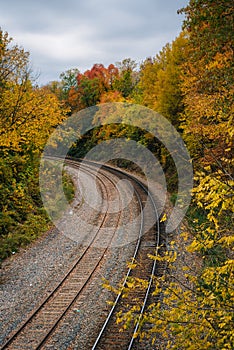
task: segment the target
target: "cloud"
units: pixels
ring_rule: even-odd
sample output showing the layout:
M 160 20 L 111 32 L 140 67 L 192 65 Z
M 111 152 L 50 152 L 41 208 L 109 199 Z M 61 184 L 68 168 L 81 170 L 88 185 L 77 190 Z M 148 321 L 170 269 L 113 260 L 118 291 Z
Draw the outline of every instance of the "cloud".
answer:
M 1 4 L 0 20 L 2 24 L 2 29 L 8 31 L 18 44 L 30 51 L 33 67 L 41 72 L 40 82 L 44 83 L 48 80 L 58 79 L 60 73 L 68 68 L 77 67 L 82 71 L 89 68 L 95 63 L 101 63 L 106 64 L 113 63 L 127 57 L 141 61 L 145 58 L 154 55 L 169 41 L 173 40 L 180 31 L 182 17 L 176 14 L 177 9 L 187 4 L 187 0 L 143 0 L 69 0 L 65 1 L 45 0 L 38 1 L 24 0 L 9 0 Z

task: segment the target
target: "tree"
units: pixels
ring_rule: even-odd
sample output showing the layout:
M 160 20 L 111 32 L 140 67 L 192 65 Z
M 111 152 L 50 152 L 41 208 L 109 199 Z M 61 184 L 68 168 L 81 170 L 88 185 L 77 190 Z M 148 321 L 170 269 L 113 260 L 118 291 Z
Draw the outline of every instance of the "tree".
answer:
M 80 73 L 78 69 L 69 70 L 66 72 L 61 74 L 59 78 L 62 78 L 61 85 L 63 93 L 63 99 L 70 108 L 72 113 L 99 103 L 103 94 L 108 94 L 108 92 L 113 90 L 113 85 L 115 80 L 118 76 L 118 69 L 111 63 L 106 69 L 103 64 L 94 64 L 90 70 L 86 70 L 84 73 Z
M 67 115 L 67 111 L 59 101 L 55 94 L 47 88 L 39 88 L 33 85 L 29 63 L 29 54 L 16 45 L 12 45 L 12 41 L 7 32 L 0 31 L 0 154 L 0 174 L 1 180 L 0 195 L 1 199 L 0 206 L 1 210 L 0 219 L 0 241 L 1 245 L 0 252 L 0 259 L 5 257 L 20 246 L 29 242 L 47 228 L 48 219 L 42 209 L 42 204 L 39 189 L 39 158 L 50 133 Z
M 186 49 L 188 39 L 186 33 L 182 32 L 171 44 L 167 44 L 154 59 L 149 58 L 142 64 L 140 72 L 139 90 L 141 95 L 140 99 L 141 103 L 158 112 L 171 121 L 174 126 L 178 127 L 180 123 L 180 115 L 183 110 L 183 97 L 181 89 L 181 85 L 182 81 L 181 77 L 182 65 L 186 59 L 187 56 Z
M 221 155 L 225 152 L 226 158 L 230 160 L 231 154 L 231 150 L 227 151 L 230 147 L 232 135 L 231 129 L 232 115 L 233 67 L 233 55 L 231 29 L 231 25 L 233 18 L 233 6 L 231 1 L 220 1 L 217 3 L 210 1 L 193 1 L 184 11 L 187 17 L 185 24 L 189 33 L 190 43 L 188 55 L 189 59 L 184 68 L 183 91 L 185 95 L 186 112 L 185 117 L 185 131 L 190 141 L 191 151 L 194 156 L 203 159 L 205 164 L 205 157 L 212 158 L 214 166 L 218 158 L 222 164 L 222 159 Z M 194 140 L 195 145 L 200 144 L 197 150 L 192 145 Z
M 81 109 L 93 106 L 97 104 L 100 100 L 101 95 L 100 86 L 100 82 L 98 78 L 96 77 L 92 79 L 90 79 L 86 76 L 82 76 L 79 80 L 79 90 L 78 94 L 79 98 L 79 109 Z
M 135 61 L 134 61 L 129 58 L 128 58 L 126 59 L 125 59 L 121 62 L 117 62 L 116 64 L 118 68 L 119 72 L 119 77 L 116 78 L 113 85 L 114 89 L 118 90 L 122 95 L 125 98 L 129 98 L 133 92 L 134 88 L 136 85 L 138 81 L 138 73 L 136 70 L 137 65 Z
M 195 160 L 195 165 L 197 172 L 196 178 L 198 185 L 194 190 L 198 205 L 203 207 L 207 211 L 208 219 L 212 221 L 217 230 L 221 225 L 223 234 L 230 232 L 227 223 L 227 218 L 232 210 L 231 203 L 231 191 L 233 184 L 232 172 L 233 168 L 232 155 L 232 140 L 233 136 L 232 119 L 233 104 L 232 100 L 233 78 L 233 58 L 231 28 L 231 24 L 233 16 L 233 6 L 231 1 L 221 1 L 216 3 L 208 1 L 193 1 L 184 11 L 187 17 L 185 24 L 190 35 L 189 52 L 189 57 L 184 67 L 183 83 L 182 89 L 185 96 L 184 101 L 186 107 L 184 117 L 184 134 L 191 152 Z
M 30 74 L 29 63 L 29 53 L 24 51 L 24 49 L 20 48 L 16 45 L 11 45 L 13 40 L 8 34 L 7 32 L 3 32 L 0 27 L 0 88 L 3 88 L 7 82 L 12 82 L 20 84 L 23 84 L 24 81 L 27 80 Z
M 30 77 L 31 73 L 29 69 L 29 54 L 16 45 L 10 46 L 12 39 L 8 37 L 8 33 L 3 33 L 1 30 L 0 35 L 1 48 L 0 65 L 0 75 L 1 79 L 0 94 L 0 133 L 1 149 L 19 152 L 29 150 L 39 151 L 43 146 L 47 137 L 52 127 L 56 126 L 65 117 L 66 111 L 62 112 L 61 106 L 58 101 L 55 95 L 43 89 L 33 87 Z
M 33 88 L 29 80 L 22 85 L 8 83 L 2 91 L 0 105 L 0 137 L 2 150 L 9 150 L 17 152 L 33 152 L 40 153 L 53 127 L 55 127 L 66 117 L 66 110 L 62 111 L 61 106 L 54 94 L 47 92 L 43 89 Z
M 71 88 L 75 88 L 76 89 L 78 88 L 78 84 L 77 77 L 80 73 L 79 69 L 75 68 L 74 69 L 70 69 L 60 74 L 61 83 L 63 92 L 64 92 L 65 97 L 67 96 L 68 92 Z

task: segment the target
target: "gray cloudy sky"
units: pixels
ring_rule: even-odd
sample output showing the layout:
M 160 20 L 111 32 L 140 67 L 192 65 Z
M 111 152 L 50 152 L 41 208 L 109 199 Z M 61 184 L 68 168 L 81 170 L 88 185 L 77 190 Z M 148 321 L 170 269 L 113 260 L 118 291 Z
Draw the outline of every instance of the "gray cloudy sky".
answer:
M 177 10 L 187 4 L 189 0 L 67 0 L 0 0 L 0 26 L 14 38 L 15 42 L 30 52 L 31 61 L 34 72 L 39 73 L 39 83 L 46 83 L 52 80 L 58 80 L 61 72 L 71 68 L 78 68 L 81 72 L 92 67 L 93 63 L 103 63 L 105 66 L 129 57 L 139 62 L 150 56 L 154 56 L 167 42 L 171 42 L 180 33 L 183 16 L 177 14 Z

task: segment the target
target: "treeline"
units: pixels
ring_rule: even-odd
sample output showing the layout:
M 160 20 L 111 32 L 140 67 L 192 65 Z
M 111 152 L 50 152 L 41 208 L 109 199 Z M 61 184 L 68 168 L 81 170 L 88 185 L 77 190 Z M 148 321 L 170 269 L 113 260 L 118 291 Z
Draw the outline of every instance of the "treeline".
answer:
M 82 73 L 76 68 L 68 70 L 60 75 L 60 80 L 51 82 L 44 87 L 49 91 L 54 93 L 58 98 L 70 110 L 72 114 L 89 107 L 103 103 L 120 102 L 133 103 L 143 105 L 161 113 L 165 117 L 181 132 L 181 116 L 184 109 L 183 94 L 181 88 L 182 81 L 181 80 L 182 64 L 186 58 L 186 49 L 188 41 L 188 36 L 183 31 L 180 36 L 171 44 L 167 44 L 157 56 L 153 58 L 148 58 L 140 64 L 129 58 L 106 67 L 102 64 L 94 64 L 92 68 Z M 168 181 L 169 189 L 173 191 L 177 189 L 177 175 L 175 172 L 173 160 L 165 148 L 155 137 L 144 130 L 122 123 L 113 125 L 109 124 L 98 128 L 94 128 L 80 139 L 75 146 L 70 150 L 69 155 L 77 157 L 82 157 L 97 144 L 112 138 L 124 137 L 138 141 L 148 147 L 160 160 L 164 169 Z M 117 165 L 130 165 L 125 161 L 119 161 Z
M 146 314 L 141 324 L 148 322 L 152 325 L 151 332 L 156 338 L 159 332 L 168 340 L 167 349 L 230 349 L 234 348 L 233 323 L 234 292 L 232 283 L 234 262 L 233 257 L 233 141 L 233 42 L 232 38 L 233 6 L 231 0 L 191 0 L 186 8 L 181 10 L 186 16 L 181 34 L 171 43 L 166 45 L 155 57 L 147 58 L 140 66 L 130 58 L 106 67 L 101 64 L 95 64 L 91 69 L 81 74 L 78 68 L 71 69 L 61 74 L 59 81 L 54 81 L 41 88 L 34 85 L 29 67 L 29 54 L 17 46 L 11 46 L 8 34 L 0 31 L 0 124 L 1 154 L 0 177 L 1 215 L 0 219 L 1 237 L 3 256 L 11 253 L 16 247 L 36 236 L 45 228 L 47 219 L 42 207 L 38 186 L 38 166 L 40 154 L 51 131 L 68 116 L 87 107 L 106 102 L 126 102 L 140 104 L 159 112 L 171 122 L 181 134 L 193 158 L 194 176 L 193 202 L 187 218 L 194 236 L 189 250 L 199 255 L 203 263 L 199 277 L 188 270 L 185 277 L 191 281 L 191 289 L 184 288 L 179 281 L 162 279 L 156 282 L 155 297 L 164 294 L 164 308 L 158 300 Z M 120 124 L 111 124 L 92 130 L 81 139 L 71 151 L 73 156 L 82 156 L 96 144 L 112 137 L 127 137 L 138 141 L 150 148 L 158 157 L 170 181 L 170 189 L 176 189 L 176 176 L 170 156 L 154 137 L 142 130 Z M 122 323 L 134 318 L 134 310 L 121 317 Z M 161 258 L 171 265 L 175 256 L 169 255 Z

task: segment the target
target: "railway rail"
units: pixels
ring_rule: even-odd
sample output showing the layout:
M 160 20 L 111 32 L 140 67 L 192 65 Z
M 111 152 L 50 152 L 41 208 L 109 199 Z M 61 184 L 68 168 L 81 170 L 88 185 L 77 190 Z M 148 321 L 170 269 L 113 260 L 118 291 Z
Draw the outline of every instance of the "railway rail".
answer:
M 100 230 L 108 219 L 108 207 L 104 214 L 100 226 L 88 247 L 83 252 L 79 258 L 63 278 L 59 284 L 44 300 L 41 304 L 8 340 L 3 346 L 2 349 L 16 348 L 27 349 L 40 349 L 52 333 L 65 314 L 70 308 L 76 298 L 80 295 L 82 291 L 88 283 L 96 269 L 105 255 L 107 248 L 101 249 L 93 248 L 93 245 L 98 238 Z M 105 188 L 105 184 L 102 178 L 99 176 L 98 180 L 102 183 L 108 203 L 108 192 Z M 115 223 L 117 228 L 120 217 L 121 213 L 120 212 Z M 106 181 L 110 181 L 114 186 L 116 185 L 104 175 Z M 108 238 L 111 242 L 112 237 Z
M 122 303 L 120 306 L 120 301 L 122 297 L 122 291 L 126 284 L 130 275 L 143 278 L 142 273 L 130 267 L 129 268 L 122 284 L 122 287 L 114 302 L 112 307 L 104 322 L 102 327 L 97 336 L 93 346 L 92 345 L 92 350 L 106 350 L 110 349 L 112 344 L 114 344 L 115 350 L 122 349 L 130 350 L 133 349 L 136 338 L 136 334 L 139 328 L 140 322 L 144 312 L 149 297 L 154 275 L 156 271 L 157 261 L 153 259 L 148 280 L 148 286 L 145 292 L 141 297 L 141 308 L 136 325 L 130 329 L 131 334 L 129 338 L 124 335 L 126 337 L 124 347 L 123 346 L 123 338 L 119 332 L 119 326 L 116 326 L 116 316 L 119 311 L 124 309 L 125 305 L 133 304 L 134 297 L 132 294 L 130 298 L 122 299 Z M 132 259 L 133 264 L 139 256 L 140 249 L 144 240 L 152 239 L 152 231 L 143 235 L 144 221 L 143 206 L 139 192 L 137 192 L 136 185 L 142 189 L 149 198 L 152 205 L 153 211 L 155 218 L 155 225 L 153 228 L 153 237 L 155 234 L 154 246 L 153 252 L 150 246 L 148 251 L 146 249 L 143 260 L 149 260 L 148 255 L 150 253 L 156 256 L 158 255 L 160 242 L 160 224 L 158 212 L 156 204 L 152 194 L 148 188 L 140 181 L 135 177 L 128 174 L 118 169 L 118 172 L 130 179 L 135 183 L 135 190 L 141 210 L 141 224 L 139 234 Z M 115 172 L 117 170 L 107 167 Z M 118 343 L 118 338 L 120 338 L 120 343 Z
M 99 229 L 97 231 L 90 245 L 85 249 L 81 255 L 55 288 L 9 338 L 1 349 L 41 349 L 46 343 L 71 307 L 90 281 L 95 271 L 100 264 L 112 240 L 120 222 L 121 212 L 116 216 L 114 233 L 109 239 L 109 245 L 104 248 L 100 248 L 94 247 L 95 239 L 100 239 L 99 235 L 101 230 L 108 220 L 108 207 L 102 216 Z M 135 194 L 139 207 L 141 218 L 139 233 L 136 243 L 135 250 L 132 261 L 139 258 L 142 264 L 146 265 L 147 274 L 149 275 L 147 292 L 141 296 L 142 306 L 139 317 L 139 321 L 134 328 L 129 331 L 133 334 L 125 334 L 124 345 L 123 340 L 119 335 L 115 322 L 116 313 L 123 305 L 122 293 L 120 292 L 116 298 L 112 307 L 104 321 L 101 317 L 102 326 L 95 338 L 91 340 L 93 343 L 92 350 L 101 349 L 110 349 L 114 339 L 115 343 L 115 349 L 132 349 L 135 341 L 135 334 L 138 329 L 141 316 L 143 313 L 149 296 L 153 278 L 156 268 L 156 261 L 149 261 L 148 254 L 158 254 L 160 235 L 160 227 L 156 204 L 152 195 L 146 186 L 136 178 L 124 172 L 105 165 L 103 168 L 106 172 L 110 172 L 118 177 L 130 180 L 133 185 Z M 149 233 L 143 234 L 146 219 L 143 212 L 144 200 L 148 195 L 152 206 L 152 214 L 155 218 L 156 226 L 151 229 Z M 109 194 L 105 184 L 108 182 L 116 189 L 116 184 L 105 173 L 101 172 L 97 177 L 103 189 L 103 196 L 106 197 L 108 204 Z M 129 268 L 126 275 L 122 286 L 125 286 L 129 276 L 138 276 L 144 279 L 146 271 L 142 272 L 141 270 Z M 82 163 L 82 170 L 92 176 L 92 168 L 96 166 L 95 162 L 87 161 Z M 77 162 L 71 159 L 67 159 L 66 162 L 69 166 L 75 167 L 79 166 Z M 148 248 L 146 242 L 150 243 Z

